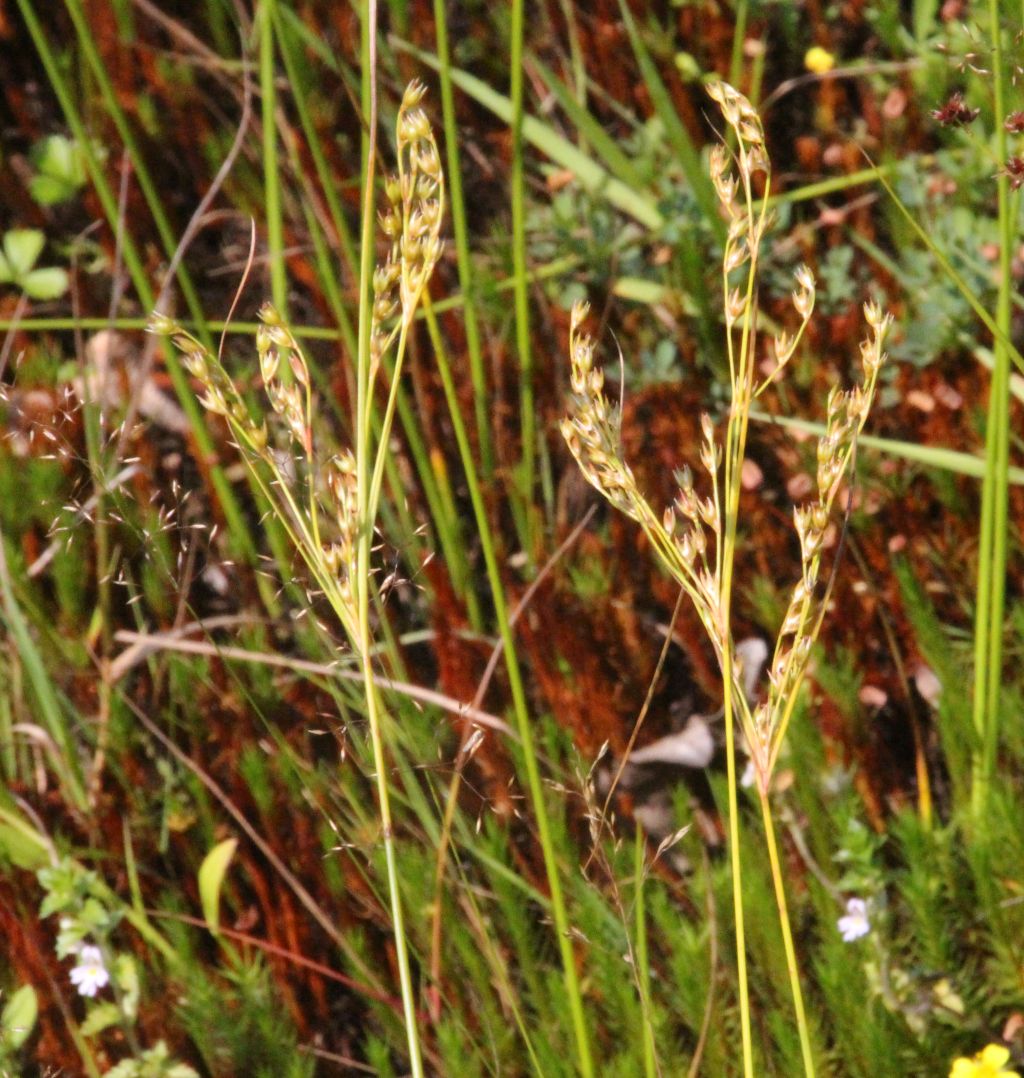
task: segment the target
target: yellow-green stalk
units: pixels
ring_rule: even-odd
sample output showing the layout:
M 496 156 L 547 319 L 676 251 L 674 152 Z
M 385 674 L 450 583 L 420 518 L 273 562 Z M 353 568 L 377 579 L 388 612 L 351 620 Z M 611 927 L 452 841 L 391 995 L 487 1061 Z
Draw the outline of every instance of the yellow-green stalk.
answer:
M 747 99 L 723 81 L 708 87 L 735 139 L 735 152 L 718 145 L 711 154 L 711 178 L 728 226 L 722 269 L 726 339 L 732 398 L 723 445 L 717 442 L 711 416 L 702 416 L 702 442 L 699 455 L 708 494 L 700 495 L 690 467 L 678 472 L 679 495 L 660 517 L 646 500 L 621 452 L 620 411 L 605 397 L 603 373 L 594 367 L 592 342 L 581 331 L 587 307 L 579 304 L 571 316 L 570 345 L 572 398 L 563 433 L 585 476 L 611 503 L 640 524 L 659 559 L 691 599 L 717 654 L 723 682 L 731 857 L 744 1075 L 754 1074 L 741 881 L 736 728 L 740 730 L 752 766 L 761 807 L 805 1071 L 813 1076 L 815 1067 L 771 813 L 770 790 L 772 777 L 827 604 L 828 588 L 820 579 L 826 527 L 853 463 L 857 439 L 869 413 L 883 359 L 882 344 L 890 321 L 871 303 L 864 308 L 871 335 L 862 345 L 863 384 L 845 393 L 835 388 L 829 396 L 826 432 L 818 444 L 818 492 L 815 501 L 794 511 L 801 548 L 801 577 L 793 591 L 768 673 L 769 687 L 762 701 L 752 704 L 745 692 L 730 626 L 742 471 L 752 404 L 783 371 L 799 345 L 814 308 L 815 284 L 807 266 L 798 269 L 792 301 L 800 322 L 795 334 L 779 333 L 772 342 L 770 373 L 759 379 L 757 284 L 759 255 L 766 231 L 770 170 L 761 121 Z M 755 175 L 763 176 L 763 195 L 755 200 Z

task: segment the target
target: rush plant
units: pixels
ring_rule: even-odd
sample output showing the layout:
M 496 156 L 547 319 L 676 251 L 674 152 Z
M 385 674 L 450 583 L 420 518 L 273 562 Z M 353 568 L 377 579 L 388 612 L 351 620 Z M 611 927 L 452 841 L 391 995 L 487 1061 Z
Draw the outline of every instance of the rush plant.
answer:
M 315 405 L 308 364 L 299 343 L 271 304 L 262 307 L 256 345 L 260 375 L 275 420 L 254 416 L 241 391 L 216 355 L 174 320 L 156 314 L 149 329 L 170 339 L 181 353 L 184 365 L 203 387 L 201 402 L 208 411 L 224 419 L 260 491 L 309 572 L 312 588 L 328 602 L 361 666 L 374 762 L 379 816 L 386 859 L 394 938 L 412 1072 L 422 1076 L 423 1070 L 398 875 L 384 733 L 385 715 L 372 661 L 374 643 L 370 615 L 373 578 L 372 550 L 388 445 L 396 404 L 399 378 L 415 313 L 442 251 L 441 229 L 444 201 L 444 179 L 431 125 L 420 105 L 425 89 L 415 81 L 405 91 L 396 122 L 397 173 L 384 181 L 389 205 L 379 217 L 388 246 L 388 254 L 372 273 L 372 303 L 365 306 L 367 353 L 360 356 L 353 446 L 322 461 L 314 447 Z M 392 357 L 391 378 L 377 436 L 373 437 L 374 392 L 388 356 Z
M 728 226 L 721 273 L 732 402 L 721 439 L 709 414 L 702 415 L 703 438 L 699 453 L 703 480 L 687 466 L 678 471 L 679 496 L 660 514 L 641 492 L 621 447 L 621 410 L 605 395 L 603 371 L 595 366 L 593 341 L 581 331 L 588 309 L 580 304 L 573 310 L 570 334 L 571 386 L 570 410 L 561 430 L 586 479 L 615 507 L 640 524 L 660 562 L 692 601 L 716 653 L 722 676 L 736 944 L 745 1075 L 753 1073 L 740 856 L 737 775 L 737 726 L 752 765 L 760 802 L 806 1074 L 814 1074 L 815 1064 L 803 1002 L 769 797 L 771 781 L 828 603 L 833 576 L 823 573 L 826 532 L 854 468 L 857 440 L 869 414 L 884 357 L 883 342 L 891 319 L 870 303 L 864 309 L 870 333 L 861 346 L 863 384 L 845 392 L 834 386 L 828 397 L 826 429 L 817 446 L 817 497 L 793 512 L 801 549 L 801 573 L 793 589 L 768 672 L 768 687 L 761 700 L 750 701 L 745 693 L 732 628 L 732 607 L 742 470 L 752 405 L 783 372 L 797 350 L 814 310 L 815 280 L 806 265 L 797 270 L 792 300 L 800 323 L 793 334 L 781 332 L 771 341 L 769 373 L 764 375 L 758 332 L 758 267 L 769 223 L 770 165 L 760 118 L 744 96 L 720 80 L 708 86 L 733 136 L 734 150 L 719 144 L 711 155 L 711 178 Z M 760 198 L 754 188 L 757 175 L 761 174 Z

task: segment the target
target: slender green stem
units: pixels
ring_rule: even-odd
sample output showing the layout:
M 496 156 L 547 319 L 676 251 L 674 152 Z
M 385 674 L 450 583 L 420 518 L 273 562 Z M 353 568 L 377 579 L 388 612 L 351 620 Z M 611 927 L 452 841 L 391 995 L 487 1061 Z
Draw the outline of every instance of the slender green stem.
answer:
M 76 36 L 90 69 L 97 81 L 107 113 L 113 122 L 131 161 L 131 166 L 157 229 L 166 257 L 172 258 L 179 242 L 164 210 L 160 194 L 116 93 L 97 47 L 95 36 L 82 9 L 81 0 L 64 0 L 75 28 Z M 176 276 L 191 315 L 196 321 L 205 342 L 210 343 L 203 326 L 205 319 L 202 303 L 184 261 L 180 259 L 176 268 Z
M 465 469 L 465 476 L 477 526 L 511 691 L 517 730 L 520 740 L 528 787 L 551 896 L 551 910 L 563 967 L 563 974 L 576 1042 L 579 1069 L 584 1078 L 590 1078 L 595 1074 L 584 1007 L 561 882 L 551 831 L 523 681 L 515 646 L 496 549 L 480 485 L 472 459 L 471 449 L 450 369 L 442 353 L 438 358 L 438 366 L 449 407 L 450 417 Z M 429 297 L 424 296 L 424 308 L 429 324 L 435 320 Z
M 649 988 L 650 972 L 646 925 L 646 910 L 644 898 L 645 869 L 644 860 L 645 837 L 642 827 L 636 824 L 634 865 L 635 897 L 636 970 L 644 1023 L 643 1042 L 644 1069 L 646 1078 L 653 1078 L 657 1073 L 656 1054 Z
M 791 990 L 794 1004 L 805 1074 L 809 1078 L 813 1078 L 815 1070 L 795 948 L 793 940 L 784 883 L 768 793 L 758 785 L 758 790 L 781 929 Z
M 339 199 L 337 177 L 333 175 L 315 126 L 306 93 L 303 71 L 281 9 L 274 7 L 274 17 L 277 45 L 284 62 L 292 97 L 320 185 L 321 193 L 327 205 L 345 266 L 356 276 L 358 268 L 355 245 Z
M 733 45 L 730 58 L 729 79 L 730 84 L 736 87 L 740 87 L 746 38 L 746 30 L 748 15 L 748 0 L 738 0 L 735 6 L 736 13 L 733 35 Z
M 724 695 L 724 715 L 726 738 L 730 842 L 734 912 L 736 924 L 736 954 L 739 990 L 744 1071 L 746 1078 L 753 1078 L 753 1062 L 743 906 L 735 733 L 737 708 L 743 716 L 742 697 L 737 705 L 731 623 L 731 601 L 739 504 L 741 470 L 748 428 L 750 400 L 752 391 L 755 324 L 754 296 L 760 240 L 765 225 L 765 201 L 756 220 L 748 171 L 742 158 L 746 151 L 741 145 L 741 174 L 748 217 L 749 260 L 741 326 L 739 354 L 735 352 L 731 322 L 727 322 L 727 348 L 732 386 L 732 410 L 727 428 L 724 460 L 723 497 L 725 508 L 724 533 L 716 557 L 719 580 L 718 637 L 720 647 Z M 723 284 L 725 295 L 729 295 L 728 275 L 723 264 Z
M 475 302 L 474 268 L 470 257 L 469 234 L 462 184 L 459 148 L 460 141 L 455 112 L 448 35 L 446 7 L 444 0 L 434 0 L 434 11 L 441 98 L 447 160 L 447 174 L 451 213 L 460 286 L 465 299 L 463 313 L 470 372 L 474 393 L 474 410 L 483 476 L 486 480 L 492 476 L 494 465 L 489 413 L 487 403 L 488 398 L 480 331 Z
M 724 713 L 729 814 L 729 836 L 736 943 L 736 954 L 740 1009 L 744 1078 L 753 1078 L 753 1066 L 749 992 L 746 960 L 744 914 L 743 909 L 738 797 L 738 779 L 736 765 L 735 724 L 733 705 L 733 677 L 731 648 L 727 645 L 723 657 Z
M 261 0 L 258 21 L 259 43 L 259 72 L 261 103 L 262 143 L 265 201 L 264 211 L 266 220 L 272 298 L 275 306 L 283 318 L 287 321 L 287 276 L 285 267 L 279 160 L 277 152 L 276 95 L 274 61 L 274 27 L 276 0 Z
M 104 329 L 137 330 L 145 329 L 149 323 L 149 318 L 67 317 L 34 317 L 21 319 L 0 318 L 0 333 L 12 330 L 56 332 L 77 329 Z M 570 274 L 581 266 L 582 260 L 577 256 L 567 256 L 530 271 L 527 275 L 527 283 L 551 280 Z M 253 336 L 258 323 L 236 319 L 229 322 L 211 319 L 191 327 L 201 333 L 203 328 L 211 334 L 220 334 Z M 346 340 L 344 332 L 338 328 L 310 325 L 289 325 L 291 331 L 296 338 L 327 341 Z M 436 315 L 459 309 L 465 305 L 465 297 L 458 293 L 434 301 L 433 310 Z M 507 277 L 493 282 L 493 292 L 500 294 L 514 290 L 517 282 L 515 277 Z M 424 318 L 422 311 L 416 311 L 416 320 Z M 189 326 L 193 324 L 183 320 L 182 325 Z
M 523 128 L 523 78 L 524 0 L 512 0 L 511 33 L 511 79 L 510 84 L 512 151 L 511 191 L 513 268 L 517 283 L 514 292 L 515 329 L 520 371 L 521 466 L 519 490 L 521 504 L 531 506 L 535 472 L 536 437 L 532 354 L 530 340 L 525 223 L 525 198 Z M 529 525 L 526 521 L 525 538 L 527 558 L 532 559 L 529 540 Z
M 973 765 L 972 810 L 978 820 L 987 809 L 999 735 L 999 705 L 1002 670 L 1004 597 L 1007 554 L 1009 443 L 1009 390 L 1010 356 L 1005 342 L 1010 330 L 1013 282 L 1011 264 L 1015 237 L 1013 209 L 1017 201 L 1010 195 L 1008 175 L 1001 169 L 997 179 L 999 235 L 1000 239 L 999 284 L 995 321 L 999 331 L 993 343 L 994 361 L 986 428 L 986 466 L 982 497 L 974 657 L 973 721 L 977 742 Z M 994 120 L 998 161 L 1002 164 L 1007 160 L 1007 139 L 1003 121 L 1005 114 L 1005 76 L 998 0 L 989 0 L 989 15 L 993 56 Z
M 273 11 L 277 45 L 284 63 L 292 98 L 319 183 L 320 191 L 326 204 L 345 266 L 354 278 L 358 270 L 357 257 L 348 226 L 337 195 L 336 180 L 332 174 L 311 115 L 302 79 L 300 65 L 292 42 L 282 20 L 280 10 L 275 7 Z M 323 274 L 322 279 L 336 317 L 342 338 L 351 355 L 355 355 L 358 347 L 356 338 L 338 281 L 339 276 L 336 270 L 332 275 Z M 316 234 L 311 227 L 310 234 L 317 245 Z M 333 278 L 328 284 L 327 276 Z
M 374 262 L 376 128 L 377 124 L 376 65 L 377 0 L 367 0 L 361 11 L 362 106 L 366 129 L 363 140 L 363 198 L 360 245 L 359 317 L 357 369 L 357 405 L 354 435 L 357 483 L 357 517 L 359 524 L 355 568 L 357 636 L 366 697 L 391 906 L 392 924 L 412 1075 L 416 1078 L 424 1076 L 414 993 L 409 963 L 396 856 L 381 711 L 372 660 L 373 642 L 369 617 L 372 543 L 375 522 L 370 515 L 371 434 L 369 416 L 372 400 L 370 348 L 371 340 L 371 284 Z M 387 430 L 382 430 L 378 453 L 387 453 Z

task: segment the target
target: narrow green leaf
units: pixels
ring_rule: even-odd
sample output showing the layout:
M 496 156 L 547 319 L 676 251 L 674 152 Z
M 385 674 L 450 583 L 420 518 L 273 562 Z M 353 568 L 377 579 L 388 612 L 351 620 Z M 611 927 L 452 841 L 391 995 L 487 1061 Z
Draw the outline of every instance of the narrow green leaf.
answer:
M 219 926 L 219 902 L 222 885 L 229 864 L 237 847 L 237 838 L 231 838 L 218 843 L 205 857 L 198 872 L 198 885 L 204 918 L 211 931 L 217 933 Z
M 30 985 L 23 985 L 11 995 L 0 1016 L 0 1046 L 9 1051 L 17 1051 L 30 1035 L 38 1018 L 38 999 L 34 988 Z
M 556 164 L 573 173 L 584 189 L 603 198 L 613 206 L 651 230 L 659 229 L 665 221 L 652 199 L 644 193 L 634 190 L 611 175 L 592 159 L 535 117 L 527 115 L 522 118 L 522 137 Z M 509 98 L 497 92 L 481 80 L 460 69 L 451 68 L 452 82 L 504 122 L 510 124 L 513 118 L 513 110 Z M 437 56 L 396 40 L 395 47 L 410 53 L 435 70 L 439 67 Z
M 667 137 L 688 181 L 694 196 L 706 219 L 724 240 L 726 226 L 719 212 L 717 198 L 699 151 L 679 117 L 674 103 L 640 34 L 626 0 L 619 0 L 620 11 L 643 78 L 657 115 L 664 126 Z
M 0 574 L 0 622 L 4 623 L 22 661 L 38 707 L 37 716 L 61 751 L 50 755 L 52 765 L 64 784 L 67 795 L 79 809 L 84 810 L 87 802 L 78 748 L 59 696 L 12 589 L 10 579 L 4 574 Z
M 578 102 L 572 93 L 554 73 L 538 59 L 534 58 L 532 62 L 548 88 L 558 100 L 560 106 L 577 129 L 593 147 L 610 171 L 620 180 L 635 189 L 645 187 L 645 182 L 639 170 L 621 148 L 618 142 L 610 136 L 592 114 Z
M 978 455 L 948 449 L 867 435 L 861 435 L 858 440 L 858 446 L 875 449 L 887 454 L 943 470 L 976 478 L 985 478 L 986 460 Z M 762 412 L 751 411 L 751 418 L 759 422 L 769 423 L 821 436 L 825 433 L 824 424 L 795 418 L 770 416 Z M 1010 482 L 1024 486 L 1024 468 L 1011 467 L 1009 471 Z

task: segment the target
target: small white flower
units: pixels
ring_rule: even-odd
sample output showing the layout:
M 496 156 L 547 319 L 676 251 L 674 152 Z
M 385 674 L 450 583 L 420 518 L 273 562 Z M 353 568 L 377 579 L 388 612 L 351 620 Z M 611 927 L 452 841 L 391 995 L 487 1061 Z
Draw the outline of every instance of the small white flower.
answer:
M 77 988 L 80 995 L 88 997 L 95 997 L 98 991 L 107 985 L 110 979 L 109 974 L 104 964 L 102 954 L 99 947 L 87 945 L 81 947 L 77 955 L 78 963 L 70 972 L 70 980 Z
M 846 904 L 846 914 L 838 919 L 837 926 L 844 942 L 852 942 L 858 940 L 869 933 L 870 927 L 866 901 L 858 898 L 850 898 Z

